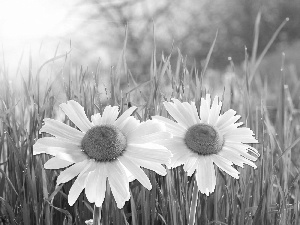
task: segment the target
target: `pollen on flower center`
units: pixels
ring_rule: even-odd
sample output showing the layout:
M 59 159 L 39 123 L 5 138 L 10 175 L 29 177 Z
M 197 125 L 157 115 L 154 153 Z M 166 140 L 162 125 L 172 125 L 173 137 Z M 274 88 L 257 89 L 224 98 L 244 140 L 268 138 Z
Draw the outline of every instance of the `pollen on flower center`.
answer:
M 124 135 L 120 130 L 115 127 L 111 125 L 102 125 L 100 126 L 96 126 L 87 131 L 85 135 L 82 140 L 81 145 L 82 150 L 91 158 L 102 162 L 110 161 L 114 160 L 122 154 L 125 149 L 127 145 L 126 137 Z
M 200 155 L 204 155 L 215 154 L 219 152 L 222 148 L 224 142 L 223 138 L 215 128 L 207 124 L 198 124 L 191 126 L 187 131 L 184 138 L 185 142 L 189 149 L 196 153 Z

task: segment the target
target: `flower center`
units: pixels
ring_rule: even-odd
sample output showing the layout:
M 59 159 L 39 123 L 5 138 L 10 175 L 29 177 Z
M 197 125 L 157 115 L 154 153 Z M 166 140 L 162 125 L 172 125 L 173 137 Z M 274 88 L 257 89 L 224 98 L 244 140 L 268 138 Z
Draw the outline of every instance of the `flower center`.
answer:
M 191 126 L 187 131 L 184 138 L 185 142 L 189 149 L 196 153 L 200 155 L 204 155 L 215 154 L 219 152 L 222 148 L 224 142 L 223 138 L 215 128 L 207 124 L 198 124 Z
M 85 135 L 82 140 L 81 145 L 83 151 L 91 158 L 101 162 L 105 162 L 114 160 L 122 154 L 125 149 L 127 145 L 126 137 L 124 135 L 120 130 L 113 126 L 109 125 L 102 125 L 100 126 L 96 126 L 87 131 Z

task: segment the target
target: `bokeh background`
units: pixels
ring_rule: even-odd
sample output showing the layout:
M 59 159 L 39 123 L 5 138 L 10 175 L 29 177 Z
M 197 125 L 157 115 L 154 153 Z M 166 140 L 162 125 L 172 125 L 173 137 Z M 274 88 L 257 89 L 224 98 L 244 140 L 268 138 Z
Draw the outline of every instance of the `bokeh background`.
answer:
M 21 1 L 11 1 L 1 0 L 0 15 L 0 24 L 1 60 L 0 71 L 6 71 L 10 76 L 12 86 L 20 87 L 20 76 L 26 78 L 29 74 L 34 75 L 39 74 L 43 82 L 61 79 L 77 70 L 83 70 L 88 76 L 100 69 L 103 84 L 107 82 L 112 70 L 117 64 L 126 39 L 126 61 L 128 68 L 138 84 L 149 80 L 151 58 L 155 47 L 157 62 L 161 60 L 161 55 L 168 56 L 172 51 L 171 63 L 176 64 L 177 60 L 178 48 L 185 59 L 185 64 L 188 69 L 195 65 L 201 72 L 206 57 L 212 44 L 217 31 L 218 35 L 212 56 L 210 60 L 206 78 L 208 87 L 213 91 L 219 89 L 219 93 L 226 84 L 226 80 L 243 76 L 243 64 L 245 60 L 245 46 L 250 59 L 252 54 L 256 16 L 261 12 L 258 44 L 256 56 L 261 53 L 280 24 L 288 17 L 290 21 L 284 26 L 261 63 L 256 76 L 268 82 L 270 92 L 280 77 L 282 52 L 285 52 L 285 74 L 294 86 L 300 71 L 300 0 L 291 0 L 287 1 L 279 0 L 233 0 L 229 1 L 215 0 L 167 0 L 153 1 L 149 0 L 87 1 L 77 0 L 73 1 L 59 0 L 48 1 L 44 0 L 40 1 L 29 0 Z M 38 73 L 42 64 L 55 57 Z M 126 86 L 125 77 L 121 82 L 121 86 Z M 232 62 L 235 66 L 234 74 L 232 68 Z M 233 60 L 230 64 L 229 57 Z M 127 29 L 127 40 L 125 33 Z M 60 81 L 55 85 L 59 86 Z

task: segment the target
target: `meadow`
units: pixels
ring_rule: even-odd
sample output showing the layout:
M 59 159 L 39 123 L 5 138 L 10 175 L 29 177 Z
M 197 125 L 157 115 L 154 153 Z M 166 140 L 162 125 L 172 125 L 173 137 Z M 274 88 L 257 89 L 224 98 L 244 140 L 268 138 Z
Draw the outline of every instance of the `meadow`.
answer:
M 94 205 L 88 202 L 83 192 L 72 208 L 68 205 L 67 196 L 74 180 L 56 187 L 56 180 L 60 170 L 45 170 L 43 165 L 51 157 L 47 155 L 32 156 L 33 144 L 46 134 L 39 133 L 44 118 L 59 118 L 68 125 L 75 126 L 56 107 L 62 102 L 57 93 L 57 80 L 45 84 L 44 74 L 48 65 L 63 57 L 65 61 L 59 74 L 60 92 L 68 100 L 74 99 L 83 106 L 89 119 L 95 112 L 102 112 L 106 105 L 118 105 L 122 112 L 132 105 L 139 107 L 134 115 L 137 119 L 144 121 L 154 115 L 168 115 L 161 102 L 174 97 L 187 102 L 194 101 L 199 108 L 201 96 L 210 93 L 214 96 L 215 87 L 210 87 L 208 71 L 210 58 L 215 56 L 213 50 L 217 38 L 213 40 L 204 64 L 200 69 L 196 64 L 191 67 L 187 66 L 186 58 L 176 48 L 168 55 L 162 55 L 153 43 L 152 57 L 149 61 L 149 74 L 146 82 L 138 83 L 126 63 L 126 37 L 117 65 L 110 70 L 108 86 L 103 86 L 104 75 L 100 65 L 92 71 L 72 68 L 68 54 L 61 56 L 56 55 L 43 64 L 36 70 L 32 69 L 33 61 L 29 58 L 28 71 L 22 71 L 26 76 L 17 75 L 22 86 L 16 89 L 4 62 L 2 62 L 0 74 L 0 200 L 0 224 L 27 225 L 85 224 L 85 221 L 93 218 Z M 297 92 L 300 82 L 296 72 L 286 67 L 284 54 L 282 53 L 281 70 L 272 87 L 259 71 L 259 66 L 277 35 L 287 21 L 284 21 L 275 33 L 263 52 L 258 55 L 256 51 L 258 40 L 258 28 L 254 40 L 251 58 L 245 48 L 245 63 L 241 70 L 236 69 L 233 62 L 229 60 L 230 72 L 234 76 L 226 83 L 217 83 L 218 89 L 223 91 L 219 97 L 223 102 L 222 112 L 232 108 L 242 116 L 241 120 L 245 125 L 253 130 L 259 143 L 253 145 L 261 155 L 255 163 L 258 168 L 254 169 L 247 166 L 243 168 L 236 167 L 240 172 L 240 179 L 236 180 L 217 168 L 217 185 L 214 193 L 208 196 L 198 192 L 194 176 L 188 177 L 182 167 L 170 170 L 164 178 L 149 170 L 144 169 L 152 184 L 152 190 L 148 191 L 137 180 L 130 183 L 131 198 L 122 209 L 118 209 L 110 191 L 107 191 L 102 208 L 101 224 L 141 224 L 145 225 L 158 224 L 190 225 L 194 224 L 213 225 L 238 224 L 300 224 L 299 212 L 300 202 L 299 172 L 300 110 L 299 97 Z M 175 63 L 171 63 L 171 59 L 175 59 Z

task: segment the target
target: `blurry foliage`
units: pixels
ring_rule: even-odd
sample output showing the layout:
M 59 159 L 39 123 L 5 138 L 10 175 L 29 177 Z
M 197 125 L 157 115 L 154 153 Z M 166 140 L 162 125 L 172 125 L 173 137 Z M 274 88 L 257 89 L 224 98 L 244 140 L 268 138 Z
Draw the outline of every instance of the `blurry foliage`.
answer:
M 276 29 L 285 18 L 289 16 L 290 20 L 272 46 L 271 51 L 276 49 L 277 43 L 292 43 L 299 39 L 300 31 L 297 26 L 300 22 L 300 0 L 281 1 L 259 0 L 234 0 L 230 1 L 214 0 L 193 1 L 183 0 L 166 0 L 155 2 L 145 0 L 129 1 L 116 1 L 104 4 L 95 1 L 94 7 L 98 11 L 89 15 L 88 21 L 100 21 L 97 26 L 88 26 L 84 23 L 80 32 L 93 28 L 93 31 L 85 31 L 90 33 L 91 40 L 95 41 L 100 48 L 109 48 L 109 52 L 113 52 L 112 59 L 120 52 L 116 51 L 121 48 L 123 43 L 125 26 L 128 25 L 127 62 L 131 68 L 134 68 L 133 75 L 138 76 L 137 80 L 148 80 L 142 76 L 149 73 L 149 67 L 147 63 L 151 56 L 150 54 L 154 44 L 154 36 L 156 48 L 169 54 L 173 47 L 181 49 L 183 55 L 188 55 L 191 62 L 195 61 L 198 65 L 205 59 L 217 29 L 219 33 L 210 66 L 217 69 L 224 69 L 228 64 L 229 55 L 237 65 L 244 61 L 244 47 L 247 46 L 250 56 L 253 42 L 254 27 L 255 19 L 259 11 L 262 11 L 258 54 L 262 51 Z M 85 41 L 84 45 L 92 44 Z

